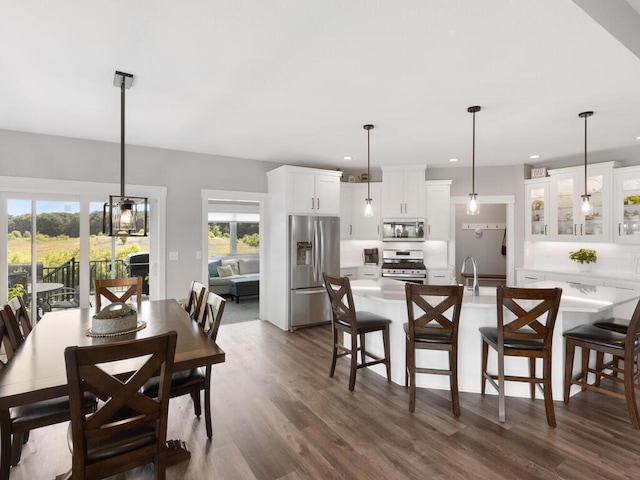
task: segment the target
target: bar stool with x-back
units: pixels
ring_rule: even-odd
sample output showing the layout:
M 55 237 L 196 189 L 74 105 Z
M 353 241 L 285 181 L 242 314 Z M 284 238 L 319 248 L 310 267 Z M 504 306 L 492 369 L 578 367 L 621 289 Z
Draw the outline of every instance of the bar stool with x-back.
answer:
M 325 286 L 328 293 L 332 311 L 332 362 L 330 372 L 330 377 L 334 376 L 337 358 L 351 354 L 349 390 L 354 391 L 357 369 L 382 363 L 386 365 L 387 379 L 391 381 L 389 327 L 391 320 L 371 312 L 355 310 L 350 283 L 348 277 L 332 277 L 323 272 Z M 373 332 L 382 332 L 384 351 L 383 358 L 366 351 L 365 335 Z M 350 334 L 350 348 L 342 344 L 339 334 L 341 332 Z M 361 362 L 357 362 L 358 350 L 360 354 Z M 373 359 L 368 361 L 366 357 Z

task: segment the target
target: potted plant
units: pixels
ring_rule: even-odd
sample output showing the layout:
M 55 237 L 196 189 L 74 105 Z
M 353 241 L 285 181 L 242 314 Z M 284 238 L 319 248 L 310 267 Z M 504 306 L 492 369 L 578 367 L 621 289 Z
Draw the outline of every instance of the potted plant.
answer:
M 569 258 L 575 262 L 579 263 L 579 269 L 582 271 L 588 271 L 591 267 L 590 263 L 595 263 L 597 260 L 597 252 L 592 249 L 588 249 L 582 248 L 575 251 L 569 252 Z

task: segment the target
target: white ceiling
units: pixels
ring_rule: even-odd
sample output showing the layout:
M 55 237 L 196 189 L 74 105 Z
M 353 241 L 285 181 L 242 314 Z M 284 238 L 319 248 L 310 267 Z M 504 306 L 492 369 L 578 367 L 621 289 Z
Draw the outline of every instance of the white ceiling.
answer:
M 115 69 L 135 75 L 133 88 L 127 91 L 127 143 L 138 145 L 304 165 L 348 169 L 366 164 L 366 122 L 377 125 L 371 133 L 371 166 L 394 163 L 451 166 L 447 159 L 458 156 L 460 167 L 471 164 L 471 117 L 466 108 L 473 105 L 483 106 L 477 117 L 476 165 L 530 164 L 529 155 L 540 154 L 542 160 L 582 153 L 585 127 L 577 113 L 591 109 L 597 113 L 589 119 L 589 151 L 636 147 L 640 133 L 640 60 L 571 0 L 226 0 L 101 0 L 0 0 L 0 129 L 119 142 L 119 90 L 112 85 Z

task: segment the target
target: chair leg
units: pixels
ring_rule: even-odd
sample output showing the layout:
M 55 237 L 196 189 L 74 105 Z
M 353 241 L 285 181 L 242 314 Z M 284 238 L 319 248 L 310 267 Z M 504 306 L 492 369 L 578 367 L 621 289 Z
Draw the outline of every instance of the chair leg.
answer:
M 568 405 L 569 401 L 574 358 L 575 350 L 575 346 L 572 340 L 567 338 L 565 346 L 565 361 L 564 384 L 564 401 L 565 405 Z
M 329 376 L 333 378 L 335 371 L 336 363 L 338 351 L 338 333 L 336 328 L 332 328 L 332 361 Z
M 581 350 L 582 355 L 581 364 L 581 379 L 586 385 L 588 382 L 588 377 L 589 371 L 588 373 L 589 367 L 590 349 L 582 347 Z M 582 385 L 581 390 L 586 392 L 586 387 Z M 596 373 L 596 379 L 600 376 Z
M 506 422 L 505 393 L 504 368 L 504 351 L 498 350 L 498 396 L 499 422 Z
M 486 381 L 485 374 L 487 370 L 488 358 L 488 344 L 482 339 L 482 350 L 481 371 L 482 369 L 481 376 L 481 394 L 485 396 L 486 386 Z
M 349 390 L 353 391 L 355 387 L 356 374 L 357 368 L 357 357 L 358 349 L 357 345 L 358 341 L 356 334 L 352 333 L 351 336 L 351 356 L 350 369 Z
M 595 375 L 595 380 L 594 385 L 599 386 L 600 386 L 601 381 L 601 377 L 600 373 L 603 371 L 604 367 L 604 352 L 598 351 L 596 353 L 596 367 L 595 369 L 597 373 Z M 615 358 L 611 361 L 615 362 Z M 588 368 L 588 363 L 587 366 Z
M 212 430 L 211 407 L 211 364 L 206 367 L 205 379 L 204 402 L 204 408 L 206 432 L 208 438 L 212 438 Z
M 191 396 L 193 401 L 194 407 L 194 412 L 197 417 L 200 417 L 201 413 L 201 405 L 200 394 L 199 390 L 197 391 L 192 391 Z
M 457 364 L 457 348 L 453 348 L 449 351 L 450 363 L 450 369 L 451 373 L 450 378 L 450 386 L 452 397 L 452 406 L 453 412 L 456 417 L 460 417 L 460 411 L 459 394 L 458 387 Z
M 635 395 L 634 380 L 634 362 L 632 362 L 630 358 L 625 357 L 624 374 L 624 380 L 625 397 L 630 418 L 632 425 L 636 428 L 640 428 L 640 423 Z M 628 360 L 629 365 L 626 364 Z
M 359 335 L 360 339 L 360 346 L 361 364 L 367 363 L 366 362 L 366 344 L 365 340 L 366 338 L 366 334 L 361 334 Z
M 25 442 L 24 436 L 24 432 L 19 432 L 13 434 L 13 440 L 11 444 L 11 466 L 16 466 L 20 462 L 21 456 L 22 447 Z
M 409 386 L 409 354 L 410 344 L 409 339 L 407 336 L 405 339 L 405 388 Z
M 529 374 L 530 378 L 535 378 L 536 376 L 536 361 L 535 357 L 531 357 L 530 359 L 529 357 Z M 530 383 L 530 397 L 531 399 L 535 399 L 535 390 L 536 384 L 534 383 Z
M 415 355 L 416 354 L 414 345 L 407 341 L 407 363 L 409 382 L 409 408 L 410 412 L 414 412 L 415 410 L 416 386 L 415 383 L 416 370 Z
M 384 348 L 385 362 L 387 377 L 388 381 L 391 381 L 390 355 L 390 335 L 389 326 L 387 325 L 383 331 L 383 340 Z
M 543 384 L 545 408 L 547 422 L 550 427 L 555 428 L 556 424 L 555 414 L 553 402 L 552 385 L 551 377 L 552 375 L 552 368 L 550 354 L 543 357 Z

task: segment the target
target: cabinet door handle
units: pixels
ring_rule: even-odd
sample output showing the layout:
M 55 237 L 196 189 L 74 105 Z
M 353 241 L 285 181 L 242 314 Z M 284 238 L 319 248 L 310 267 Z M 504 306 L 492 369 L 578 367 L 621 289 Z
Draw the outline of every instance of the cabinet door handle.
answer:
M 429 236 L 430 234 L 430 224 L 428 224 L 427 228 L 427 232 Z
M 350 227 L 350 235 L 352 235 L 352 231 L 353 229 L 352 225 L 348 226 Z
M 619 223 L 618 226 L 618 235 L 621 236 L 621 223 Z
M 404 212 L 406 215 L 407 211 L 407 203 L 404 203 Z
M 403 205 L 401 202 L 400 207 L 400 212 L 402 215 L 403 211 Z
M 566 282 L 571 285 L 579 286 L 583 285 L 579 282 L 571 281 Z
M 533 280 L 538 280 L 538 278 L 536 277 L 532 277 L 526 276 L 523 278 Z
M 315 199 L 317 200 L 317 210 L 321 209 L 320 208 L 320 205 L 319 198 Z
M 574 236 L 577 235 L 577 226 L 575 223 L 573 227 L 574 232 Z
M 546 237 L 547 233 L 547 224 L 545 224 L 544 227 L 544 234 Z
M 580 224 L 580 234 L 581 236 L 584 235 L 583 230 L 583 224 Z
M 380 234 L 380 230 L 379 232 L 380 228 L 378 223 L 377 228 L 377 233 L 379 237 Z
M 315 199 L 312 197 L 311 205 L 311 209 L 314 210 L 315 203 Z

